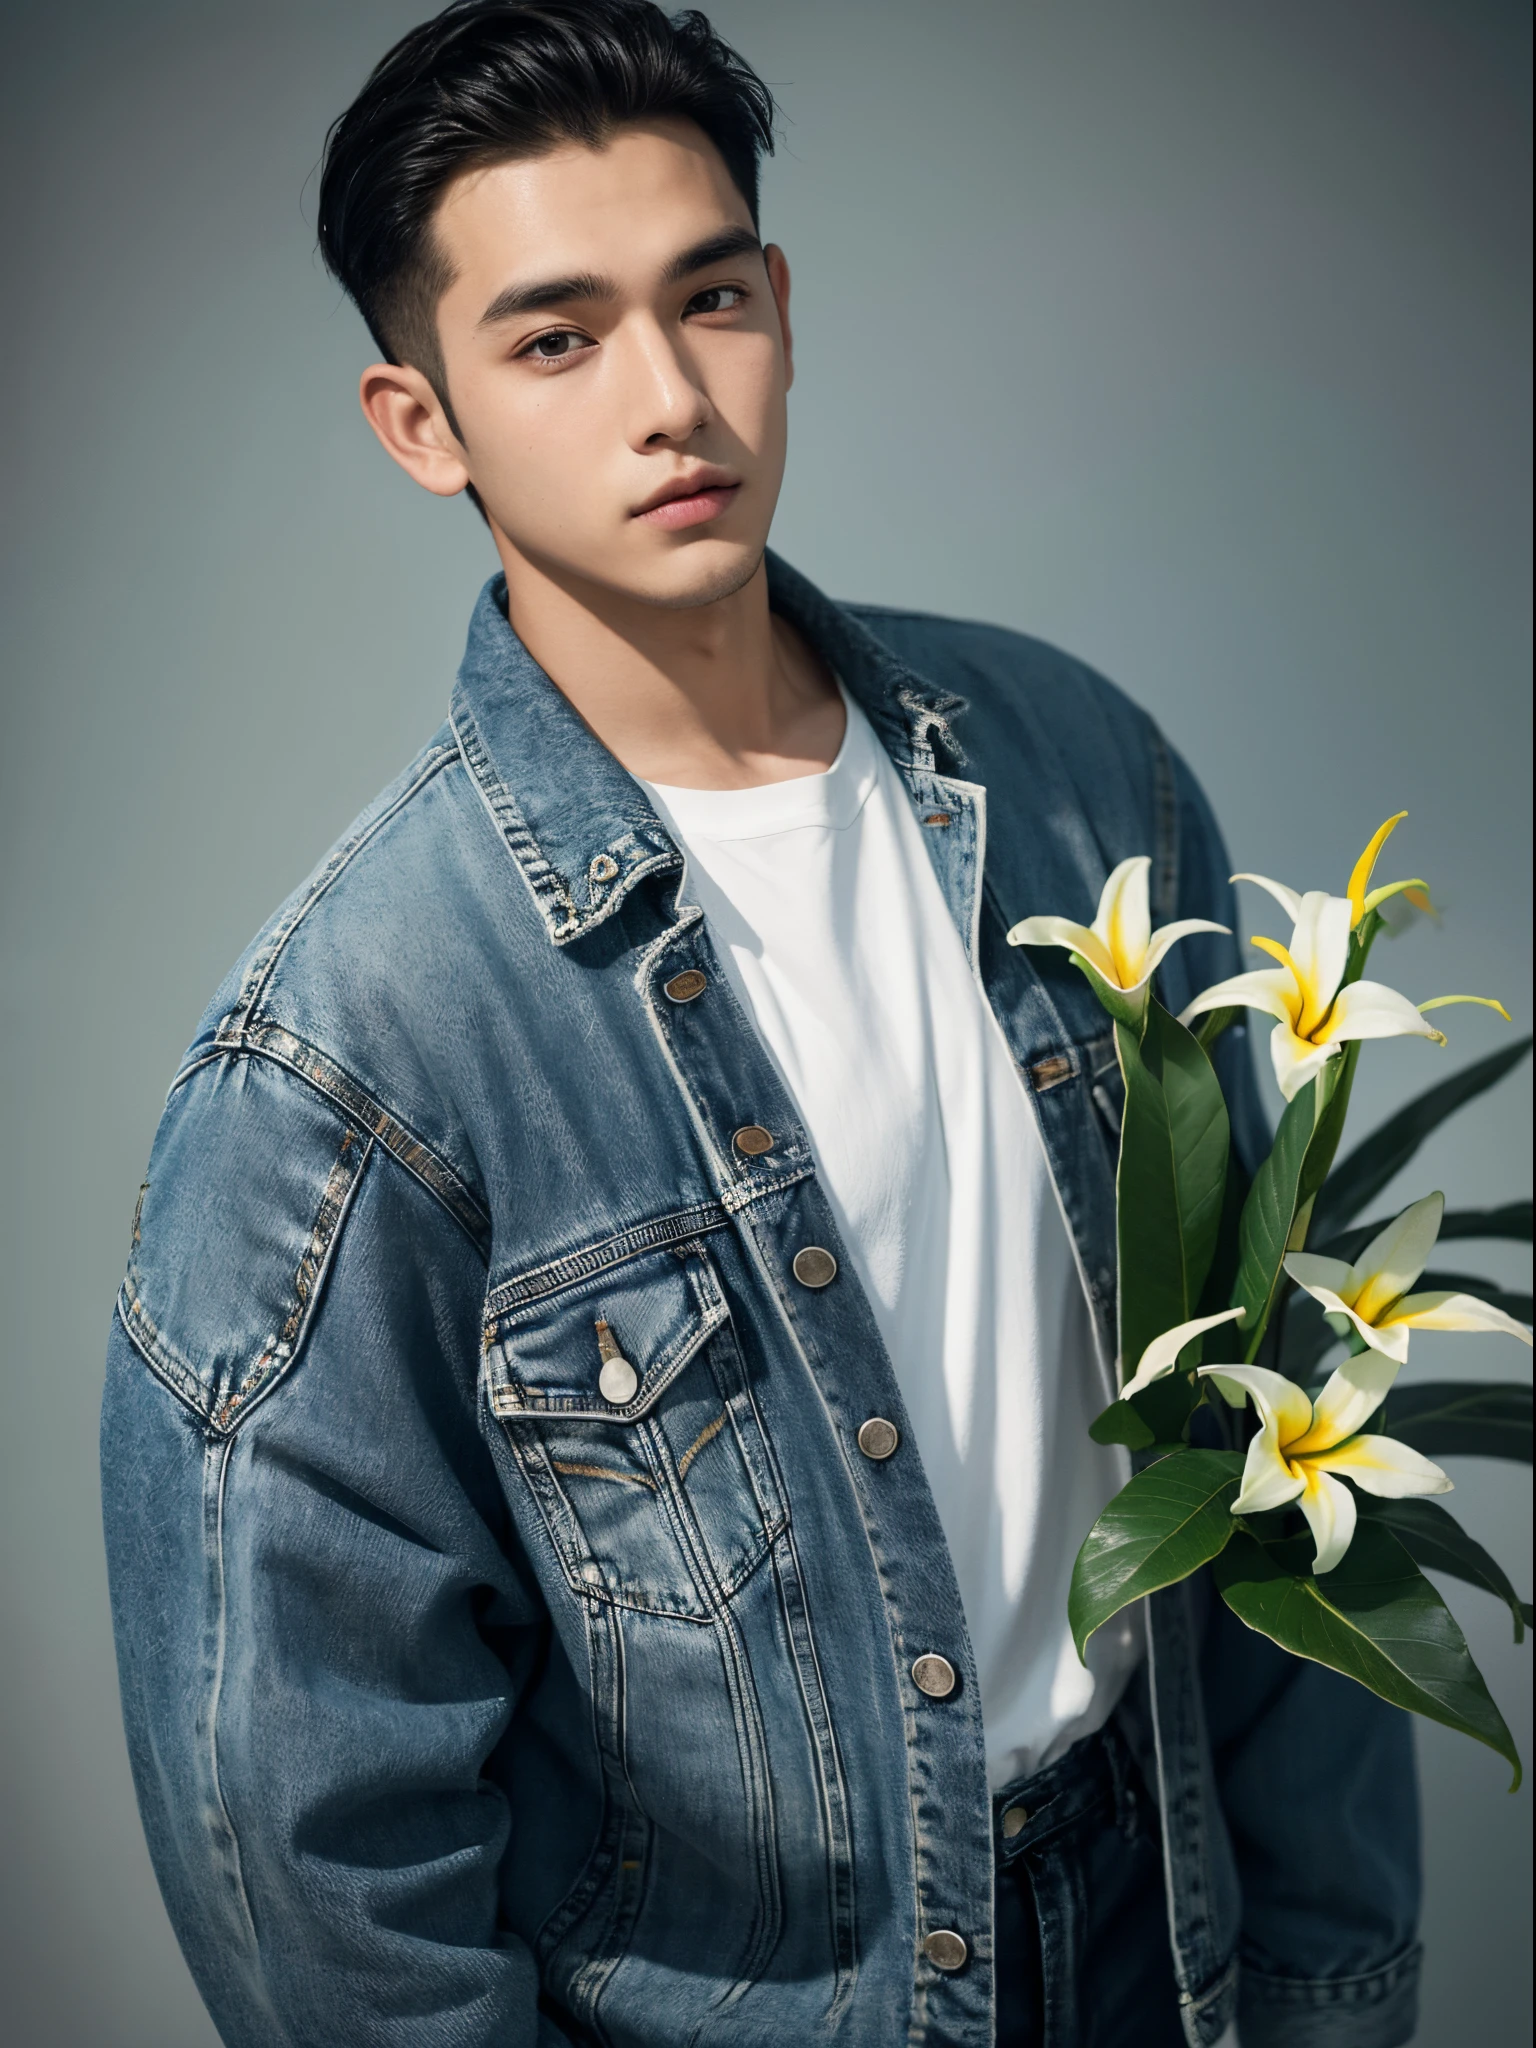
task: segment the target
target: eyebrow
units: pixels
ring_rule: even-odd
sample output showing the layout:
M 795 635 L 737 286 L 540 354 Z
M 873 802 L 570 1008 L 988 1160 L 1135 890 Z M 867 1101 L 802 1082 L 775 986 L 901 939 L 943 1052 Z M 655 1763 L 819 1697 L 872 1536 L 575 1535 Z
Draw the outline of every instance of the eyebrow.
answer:
M 574 303 L 611 301 L 619 296 L 618 287 L 612 279 L 596 273 L 587 272 L 507 287 L 493 299 L 481 316 L 479 324 L 486 327 L 508 319 Z M 762 254 L 758 235 L 739 226 L 713 234 L 670 259 L 662 274 L 663 284 L 677 284 L 702 269 L 748 254 Z

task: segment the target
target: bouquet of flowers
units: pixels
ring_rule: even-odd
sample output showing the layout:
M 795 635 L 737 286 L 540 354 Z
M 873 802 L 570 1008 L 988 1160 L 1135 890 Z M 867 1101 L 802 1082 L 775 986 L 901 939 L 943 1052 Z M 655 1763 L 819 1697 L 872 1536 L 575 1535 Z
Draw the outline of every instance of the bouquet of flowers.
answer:
M 1532 1459 L 1532 1401 L 1529 1383 L 1395 1383 L 1415 1331 L 1499 1331 L 1531 1344 L 1531 1301 L 1455 1272 L 1425 1270 L 1440 1239 L 1531 1238 L 1532 1203 L 1450 1212 L 1434 1192 L 1389 1219 L 1355 1221 L 1444 1119 L 1512 1069 L 1530 1047 L 1529 1037 L 1458 1073 L 1409 1103 L 1335 1165 L 1362 1042 L 1406 1034 L 1446 1043 L 1425 1013 L 1462 1001 L 1504 1008 L 1486 997 L 1445 996 L 1417 1005 L 1364 973 L 1393 897 L 1430 907 L 1421 879 L 1372 887 L 1375 863 L 1401 812 L 1373 836 L 1342 894 L 1303 893 L 1251 874 L 1291 921 L 1290 941 L 1253 940 L 1276 964 L 1205 989 L 1176 1019 L 1152 994 L 1151 976 L 1170 947 L 1192 931 L 1225 929 L 1199 920 L 1150 929 L 1147 856 L 1124 861 L 1108 878 L 1091 928 L 1055 916 L 1030 916 L 1008 934 L 1012 944 L 1066 946 L 1112 1019 L 1125 1092 L 1117 1182 L 1121 1395 L 1091 1426 L 1095 1441 L 1129 1446 L 1136 1469 L 1088 1534 L 1074 1567 L 1069 1614 L 1078 1650 L 1118 1610 L 1209 1565 L 1221 1598 L 1245 1624 L 1408 1709 L 1476 1737 L 1521 1769 L 1512 1736 L 1425 1565 L 1483 1588 L 1509 1605 L 1517 1643 L 1535 1618 L 1500 1566 L 1436 1499 L 1452 1490 L 1436 1453 Z M 1271 1059 L 1286 1106 L 1267 1156 L 1248 1183 L 1229 1145 L 1229 1116 L 1210 1048 L 1245 1007 L 1273 1016 Z

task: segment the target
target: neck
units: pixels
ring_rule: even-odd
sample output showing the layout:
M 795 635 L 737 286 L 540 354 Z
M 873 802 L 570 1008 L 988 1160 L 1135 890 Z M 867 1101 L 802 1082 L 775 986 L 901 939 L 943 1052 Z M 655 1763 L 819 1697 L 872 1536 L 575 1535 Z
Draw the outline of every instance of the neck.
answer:
M 789 623 L 770 612 L 764 563 L 738 589 L 704 604 L 666 607 L 551 571 L 529 560 L 498 532 L 496 537 L 507 579 L 509 622 L 534 658 L 626 770 L 648 781 L 697 788 L 743 788 L 820 772 L 829 766 L 842 742 L 845 714 L 831 672 Z

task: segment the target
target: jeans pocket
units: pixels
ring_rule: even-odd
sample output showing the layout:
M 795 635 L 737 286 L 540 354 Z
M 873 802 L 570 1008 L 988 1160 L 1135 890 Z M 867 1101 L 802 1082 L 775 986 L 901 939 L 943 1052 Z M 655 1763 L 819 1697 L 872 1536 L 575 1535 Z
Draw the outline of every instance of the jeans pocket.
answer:
M 517 1286 L 497 1291 L 506 1302 L 485 1330 L 488 1398 L 539 1501 L 573 1590 L 638 1610 L 707 1622 L 750 1576 L 787 1520 L 719 1279 L 703 1242 L 696 1238 L 619 1257 L 530 1299 L 517 1299 Z

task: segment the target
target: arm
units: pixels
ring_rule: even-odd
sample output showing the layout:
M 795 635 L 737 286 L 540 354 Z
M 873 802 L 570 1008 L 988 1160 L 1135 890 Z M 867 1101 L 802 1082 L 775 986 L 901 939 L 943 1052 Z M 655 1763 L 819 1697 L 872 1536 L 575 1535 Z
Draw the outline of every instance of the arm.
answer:
M 105 1517 L 125 1722 L 146 1832 L 171 1919 L 200 1989 L 229 2048 L 519 2047 L 563 2039 L 537 2013 L 536 1965 L 525 1945 L 497 1925 L 498 1868 L 516 1832 L 505 1798 L 482 1771 L 515 1711 L 519 1675 L 536 1652 L 543 1609 L 513 1560 L 496 1479 L 475 1423 L 482 1262 L 457 1225 L 409 1174 L 300 1082 L 259 1060 L 231 1060 L 198 1068 L 174 1094 L 154 1150 L 130 1270 L 112 1332 L 102 1429 Z

